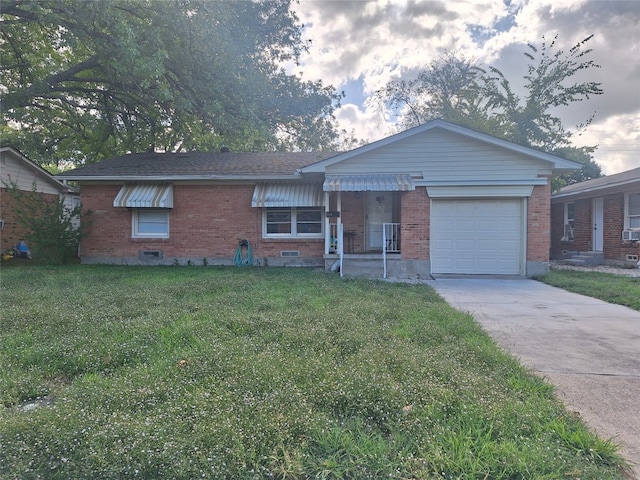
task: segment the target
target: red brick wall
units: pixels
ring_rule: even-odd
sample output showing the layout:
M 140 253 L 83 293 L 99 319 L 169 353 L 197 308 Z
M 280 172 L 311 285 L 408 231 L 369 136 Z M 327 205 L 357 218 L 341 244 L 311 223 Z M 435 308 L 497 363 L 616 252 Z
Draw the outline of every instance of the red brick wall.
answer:
M 342 206 L 341 217 L 345 232 L 352 232 L 356 235 L 353 237 L 354 249 L 354 253 L 361 253 L 365 251 L 365 239 L 364 235 L 365 227 L 365 196 L 364 192 L 342 192 L 341 197 Z M 331 201 L 331 209 L 337 209 L 337 192 L 330 195 Z
M 573 250 L 581 252 L 586 251 L 591 251 L 592 247 L 592 235 L 593 231 L 592 226 L 592 198 L 587 199 L 577 200 L 574 203 L 574 237 Z
M 115 208 L 111 205 L 121 186 L 81 185 L 81 198 L 84 208 L 93 211 L 92 218 L 93 224 L 89 236 L 81 242 L 81 257 L 137 257 L 141 250 L 162 250 L 165 258 L 211 258 L 232 259 L 241 239 L 245 239 L 250 242 L 254 258 L 279 257 L 282 250 L 300 250 L 300 257 L 322 257 L 324 250 L 324 239 L 295 240 L 262 238 L 262 209 L 250 207 L 254 185 L 173 185 L 174 208 L 170 211 L 170 239 L 132 239 L 132 211 L 127 208 Z
M 86 258 L 117 257 L 137 257 L 141 250 L 162 250 L 165 260 L 173 258 L 211 258 L 232 259 L 240 239 L 247 239 L 251 243 L 254 258 L 279 257 L 282 250 L 298 250 L 303 258 L 322 258 L 324 251 L 324 239 L 295 240 L 262 238 L 262 209 L 250 207 L 254 185 L 174 185 L 174 207 L 170 213 L 170 239 L 133 239 L 131 233 L 131 210 L 126 208 L 113 208 L 112 203 L 121 185 L 87 185 L 81 187 L 83 208 L 93 211 L 93 227 L 81 246 L 81 256 Z M 413 191 L 399 193 L 403 260 L 429 260 L 430 199 L 422 187 Z M 528 204 L 528 218 L 527 261 L 548 261 L 550 245 L 550 218 L 549 185 L 535 186 Z M 344 192 L 342 196 L 342 221 L 346 230 L 356 232 L 354 252 L 361 252 L 365 250 L 364 233 L 364 193 Z M 332 193 L 330 209 L 336 209 L 335 197 Z
M 624 192 L 610 195 L 604 197 L 604 236 L 603 253 L 606 260 L 616 260 L 625 261 L 627 254 L 636 255 L 640 255 L 640 242 L 623 242 L 622 237 L 622 232 L 624 229 Z
M 560 258 L 563 250 L 573 250 L 573 242 L 567 241 L 562 241 L 564 234 L 564 203 L 553 203 L 550 210 L 551 220 L 551 258 Z
M 563 222 L 563 203 L 553 204 L 552 223 L 552 253 L 558 257 L 563 249 L 582 252 L 592 250 L 593 227 L 592 216 L 593 197 L 574 201 L 574 242 L 561 242 L 562 230 L 558 230 Z M 627 254 L 640 255 L 640 242 L 622 242 L 622 232 L 624 228 L 624 192 L 603 196 L 603 215 L 604 219 L 603 252 L 605 260 L 625 261 Z
M 424 188 L 418 188 L 415 190 L 401 193 L 401 238 L 402 258 L 406 260 L 424 260 L 429 259 L 430 217 L 430 200 Z
M 550 244 L 550 179 L 548 179 L 547 184 L 534 186 L 532 194 L 527 203 L 527 253 L 526 257 L 527 261 L 540 261 L 545 262 L 549 260 Z
M 624 256 L 622 252 L 623 246 L 621 235 L 624 228 L 624 194 L 619 193 L 603 197 L 603 219 L 604 223 L 603 242 L 603 252 L 605 259 L 617 259 Z

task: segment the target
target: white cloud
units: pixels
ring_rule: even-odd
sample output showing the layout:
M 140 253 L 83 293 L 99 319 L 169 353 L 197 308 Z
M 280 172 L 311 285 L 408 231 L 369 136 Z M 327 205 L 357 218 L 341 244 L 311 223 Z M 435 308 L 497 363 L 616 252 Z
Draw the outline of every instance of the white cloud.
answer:
M 336 117 L 342 126 L 346 128 L 348 134 L 353 129 L 357 138 L 361 139 L 367 142 L 372 142 L 385 137 L 393 133 L 392 129 L 392 125 L 386 122 L 375 108 L 362 108 L 361 106 L 353 104 L 344 104 L 336 112 Z
M 527 59 L 523 56 L 527 42 L 539 46 L 543 36 L 549 41 L 559 34 L 557 46 L 565 51 L 590 34 L 596 35 L 587 45 L 594 50 L 589 57 L 602 67 L 588 70 L 583 80 L 602 82 L 605 94 L 586 101 L 572 104 L 560 113 L 569 130 L 596 112 L 594 122 L 579 140 L 590 145 L 603 145 L 595 157 L 608 175 L 640 164 L 639 130 L 640 100 L 640 61 L 637 53 L 640 49 L 640 1 L 556 0 L 469 1 L 395 0 L 302 0 L 295 8 L 302 22 L 306 25 L 305 36 L 312 40 L 310 51 L 302 60 L 303 78 L 311 80 L 319 79 L 339 91 L 348 86 L 352 96 L 344 99 L 345 104 L 336 114 L 342 128 L 355 131 L 358 137 L 372 141 L 389 134 L 391 125 L 382 124 L 377 110 L 365 100 L 392 79 L 408 78 L 447 50 L 458 51 L 468 57 L 497 66 L 514 83 L 526 73 Z M 354 87 L 361 90 L 353 96 Z
M 597 163 L 601 165 L 604 174 L 611 174 L 640 167 L 640 113 L 609 116 L 605 121 L 592 124 L 589 129 L 590 135 L 586 137 L 577 137 L 574 142 L 578 146 L 594 146 L 593 139 L 598 139 L 598 148 L 594 156 Z

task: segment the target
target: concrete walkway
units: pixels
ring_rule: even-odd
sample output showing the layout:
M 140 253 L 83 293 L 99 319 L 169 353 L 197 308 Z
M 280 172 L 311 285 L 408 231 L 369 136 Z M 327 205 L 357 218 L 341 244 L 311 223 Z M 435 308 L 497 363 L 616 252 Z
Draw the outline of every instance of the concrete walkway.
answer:
M 493 339 L 504 349 L 519 359 L 521 363 L 556 386 L 556 392 L 569 411 L 577 412 L 587 424 L 603 438 L 610 439 L 621 445 L 621 452 L 632 464 L 636 477 L 640 480 L 640 312 L 627 308 L 569 292 L 530 279 L 439 279 L 427 282 L 453 307 L 471 313 Z

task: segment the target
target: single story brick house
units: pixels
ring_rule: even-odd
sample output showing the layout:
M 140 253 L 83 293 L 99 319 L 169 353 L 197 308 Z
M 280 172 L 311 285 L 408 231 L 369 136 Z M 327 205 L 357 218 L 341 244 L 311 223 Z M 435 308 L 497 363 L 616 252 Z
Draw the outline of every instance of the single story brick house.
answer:
M 0 152 L 0 251 L 4 252 L 9 248 L 15 246 L 18 241 L 26 237 L 27 231 L 19 222 L 15 210 L 15 200 L 9 194 L 8 189 L 14 184 L 19 191 L 31 192 L 35 188 L 37 194 L 41 196 L 43 201 L 52 201 L 58 198 L 63 198 L 65 206 L 71 210 L 80 200 L 76 190 L 65 185 L 40 166 L 31 160 L 14 147 L 8 146 L 2 146 Z
M 243 262 L 249 258 L 239 243 L 246 240 L 252 250 L 254 265 L 309 266 L 340 269 L 341 274 L 375 277 L 462 274 L 533 276 L 548 269 L 550 242 L 550 177 L 579 168 L 580 164 L 440 120 L 434 121 L 344 153 L 141 153 L 122 156 L 61 174 L 58 179 L 79 182 L 83 207 L 93 212 L 91 233 L 82 241 L 80 253 L 82 263 L 234 265 L 234 254 L 239 253 Z
M 551 196 L 551 257 L 557 259 L 565 259 L 572 258 L 578 262 L 595 263 L 637 263 L 640 252 L 640 167 L 627 171 L 567 186 Z

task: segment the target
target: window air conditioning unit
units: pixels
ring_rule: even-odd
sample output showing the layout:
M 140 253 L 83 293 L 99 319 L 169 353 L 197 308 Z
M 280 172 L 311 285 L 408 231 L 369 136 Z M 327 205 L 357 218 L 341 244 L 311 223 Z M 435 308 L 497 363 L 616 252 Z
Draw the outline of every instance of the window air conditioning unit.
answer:
M 626 230 L 622 232 L 622 237 L 623 241 L 640 241 L 640 230 Z

